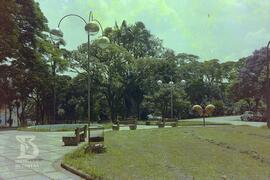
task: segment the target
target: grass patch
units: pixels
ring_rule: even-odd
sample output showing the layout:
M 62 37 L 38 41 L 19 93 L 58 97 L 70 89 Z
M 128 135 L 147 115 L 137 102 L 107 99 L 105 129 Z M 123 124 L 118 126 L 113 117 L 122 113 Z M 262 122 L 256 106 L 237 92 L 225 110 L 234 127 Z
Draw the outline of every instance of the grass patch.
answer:
M 181 126 L 203 126 L 203 121 L 178 121 L 178 125 Z M 207 122 L 206 120 L 205 124 L 208 125 L 230 125 L 229 123 L 225 123 L 211 122 Z
M 21 127 L 16 129 L 19 131 L 23 131 L 34 132 L 56 132 L 69 131 L 73 131 L 76 129 L 72 128 L 63 128 L 57 129 L 41 128 L 35 128 L 31 127 L 33 128 Z
M 99 124 L 101 125 L 105 128 L 103 129 L 112 129 L 112 122 L 106 122 L 108 123 L 103 123 Z
M 178 121 L 178 126 L 202 126 L 203 124 L 203 122 L 201 121 L 195 121 L 181 120 L 183 121 Z M 206 120 L 206 125 L 230 125 L 229 123 L 225 123 L 211 122 L 207 122 Z M 105 128 L 103 129 L 112 129 L 112 123 L 110 122 L 106 123 L 102 123 L 101 125 Z M 137 121 L 137 125 L 146 125 L 146 122 L 144 121 Z M 151 125 L 157 125 L 157 121 L 150 121 L 151 123 Z M 171 123 L 167 122 L 169 123 L 165 123 L 169 125 Z
M 47 128 L 41 127 L 40 129 L 37 125 L 37 127 L 21 127 L 16 129 L 19 131 L 37 132 L 57 132 L 70 131 L 74 131 L 76 127 L 54 128 Z M 178 124 L 180 126 L 199 126 L 203 125 L 202 121 L 179 121 Z M 112 129 L 112 123 L 110 122 L 106 123 L 99 124 L 101 125 L 105 128 L 103 129 Z M 210 122 L 206 122 L 206 125 L 230 125 L 227 123 L 220 123 Z M 137 125 L 145 125 L 145 122 L 143 121 L 138 121 Z M 151 125 L 156 125 L 155 123 Z M 169 126 L 169 123 L 168 124 Z
M 87 173 L 93 177 L 104 177 L 105 175 L 102 170 L 100 170 L 96 167 L 89 164 L 90 161 L 94 158 L 95 158 L 95 154 L 87 153 L 85 153 L 85 148 L 86 148 L 88 144 L 84 144 L 79 148 L 72 152 L 64 156 L 63 161 L 64 162 L 69 165 L 73 167 L 76 167 L 76 169 L 80 170 L 86 173 Z
M 187 179 L 191 178 L 200 179 L 221 179 L 222 175 L 229 179 L 268 179 L 270 176 L 270 131 L 267 129 L 244 126 L 221 126 L 219 127 L 206 127 L 204 128 L 190 127 L 155 129 L 130 131 L 108 132 L 105 133 L 105 141 L 107 148 L 107 153 L 103 154 L 85 154 L 82 147 L 64 157 L 64 162 L 91 175 L 108 179 Z
M 104 128 L 105 129 L 112 129 L 112 124 L 114 123 L 110 122 L 106 122 L 108 123 L 101 123 L 100 126 L 101 124 Z M 137 121 L 137 125 L 145 125 L 146 124 L 145 121 Z

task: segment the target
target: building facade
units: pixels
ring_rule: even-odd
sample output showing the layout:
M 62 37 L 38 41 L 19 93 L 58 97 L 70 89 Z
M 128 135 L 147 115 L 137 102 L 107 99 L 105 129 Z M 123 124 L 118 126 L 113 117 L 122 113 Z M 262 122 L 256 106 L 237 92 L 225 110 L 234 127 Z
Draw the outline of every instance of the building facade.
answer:
M 5 111 L 5 106 L 1 106 L 3 107 L 0 107 L 0 127 L 5 126 L 9 126 L 8 120 L 9 116 L 9 111 L 7 108 Z M 17 127 L 18 125 L 18 119 L 17 112 L 16 108 L 13 108 L 12 112 L 11 117 L 13 120 L 12 128 L 13 127 Z

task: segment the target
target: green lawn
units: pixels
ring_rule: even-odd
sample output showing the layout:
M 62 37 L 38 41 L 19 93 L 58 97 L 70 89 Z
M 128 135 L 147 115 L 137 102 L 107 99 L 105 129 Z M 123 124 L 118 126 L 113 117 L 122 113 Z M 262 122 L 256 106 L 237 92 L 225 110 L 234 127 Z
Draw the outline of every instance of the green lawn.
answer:
M 27 127 L 23 127 L 17 128 L 17 130 L 22 131 L 40 132 L 52 132 L 69 131 L 74 131 L 76 127 L 69 127 L 53 128 L 53 124 L 52 127 L 44 127 L 34 126 L 29 128 Z M 178 126 L 202 126 L 203 124 L 203 122 L 201 121 L 189 121 L 183 120 L 185 121 L 180 121 L 178 122 Z M 106 129 L 112 129 L 112 123 L 110 122 L 106 122 L 108 123 L 99 124 L 101 125 Z M 228 125 L 230 124 L 224 123 L 206 122 L 206 125 Z M 145 121 L 138 121 L 137 125 L 145 125 Z M 156 125 L 155 123 L 151 125 Z M 48 126 L 50 126 L 49 124 Z
M 20 127 L 21 128 L 17 128 L 16 130 L 21 131 L 36 132 L 56 132 L 69 131 L 73 131 L 76 129 L 74 128 L 63 128 L 52 130 L 54 129 L 44 128 L 34 128 Z
M 68 154 L 64 157 L 64 162 L 91 175 L 99 176 L 111 179 L 119 178 L 120 179 L 187 179 L 191 178 L 200 179 L 220 179 L 223 175 L 230 179 L 270 179 L 270 130 L 263 128 L 255 128 L 247 126 L 220 126 L 218 127 L 205 127 L 207 128 L 193 127 L 170 128 L 128 131 L 108 132 L 104 135 L 107 148 L 107 153 L 103 154 L 84 154 L 83 146 L 72 153 Z
M 193 121 L 183 120 L 185 121 L 180 121 L 178 122 L 178 126 L 203 126 L 203 121 Z M 225 123 L 211 122 L 207 122 L 206 120 L 205 124 L 208 125 L 230 125 L 229 123 Z
M 198 121 L 200 120 L 196 121 L 182 120 L 180 121 L 178 121 L 178 126 L 201 126 L 203 125 L 203 121 Z M 230 125 L 229 123 L 225 123 L 213 122 L 207 122 L 206 120 L 206 125 Z M 111 129 L 112 127 L 112 123 L 105 123 L 101 124 L 103 125 L 105 129 Z M 147 123 L 144 121 L 138 121 L 137 124 L 140 125 L 144 125 Z M 156 125 L 157 121 L 153 121 L 151 122 L 150 120 L 151 124 L 152 125 Z M 170 124 L 169 122 L 165 124 Z

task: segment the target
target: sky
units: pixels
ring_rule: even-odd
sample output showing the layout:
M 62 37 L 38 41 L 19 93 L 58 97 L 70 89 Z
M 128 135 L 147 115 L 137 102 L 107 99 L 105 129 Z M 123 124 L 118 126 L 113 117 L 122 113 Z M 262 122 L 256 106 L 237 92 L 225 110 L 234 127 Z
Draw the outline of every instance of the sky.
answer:
M 188 53 L 198 55 L 202 61 L 217 58 L 222 62 L 234 60 L 251 55 L 254 50 L 265 46 L 270 39 L 270 0 L 36 0 L 40 5 L 41 9 L 48 20 L 49 27 L 53 28 L 57 27 L 59 21 L 65 14 L 74 13 L 80 15 L 87 19 L 90 10 L 94 12 L 94 17 L 100 21 L 103 27 L 113 27 L 116 21 L 119 25 L 125 19 L 130 25 L 138 21 L 142 21 L 151 33 L 163 40 L 164 46 L 173 50 L 177 53 Z M 87 41 L 87 36 L 84 30 L 84 23 L 78 18 L 71 17 L 66 19 L 62 22 L 60 27 L 64 34 L 64 38 L 67 43 L 66 49 L 74 49 L 82 43 Z

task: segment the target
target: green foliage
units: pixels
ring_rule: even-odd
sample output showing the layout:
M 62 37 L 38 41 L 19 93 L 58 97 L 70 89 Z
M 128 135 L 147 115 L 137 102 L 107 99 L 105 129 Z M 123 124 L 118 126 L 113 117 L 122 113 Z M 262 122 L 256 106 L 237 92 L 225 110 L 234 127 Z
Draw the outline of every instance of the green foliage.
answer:
M 213 113 L 214 116 L 223 116 L 224 114 L 224 110 L 225 106 L 224 108 L 224 102 L 221 100 L 214 100 L 210 102 L 215 106 L 215 109 Z
M 148 56 L 159 56 L 163 48 L 161 40 L 155 37 L 151 34 L 149 30 L 147 30 L 143 22 L 137 22 L 133 25 L 128 25 L 126 21 L 124 20 L 121 25 L 120 28 L 117 23 L 115 24 L 114 28 L 106 28 L 104 34 L 114 43 L 124 47 L 126 49 L 136 58 L 138 58 Z
M 250 109 L 251 111 L 250 106 L 246 100 L 242 99 L 238 101 L 234 104 L 235 109 L 234 107 L 234 110 L 236 114 L 242 114 L 246 111 L 250 111 Z
M 51 114 L 51 109 L 52 83 L 54 78 L 50 75 L 58 69 L 61 69 L 64 65 L 62 64 L 56 67 L 55 63 L 51 71 L 50 71 L 48 67 L 53 64 L 51 60 L 49 64 L 48 59 L 55 61 L 60 58 L 61 54 L 48 40 L 48 35 L 44 32 L 48 32 L 47 20 L 41 11 L 38 4 L 34 0 L 22 1 L 6 1 L 1 4 L 1 23 L 2 25 L 0 29 L 1 48 L 0 53 L 0 70 L 1 74 L 0 79 L 0 91 L 3 92 L 4 102 L 9 108 L 11 115 L 12 107 L 17 107 L 17 115 L 19 118 L 21 124 L 25 124 L 25 118 L 29 115 L 40 123 L 45 123 L 45 118 Z M 36 111 L 36 115 L 32 113 Z M 10 125 L 12 124 L 10 117 Z M 19 107 L 22 111 L 19 112 Z
M 8 1 L 1 1 L 0 12 L 0 25 L 1 23 L 0 32 L 0 63 L 1 63 L 6 60 L 7 57 L 13 57 L 13 55 L 19 47 L 20 47 L 18 43 L 19 39 L 18 40 L 19 33 L 18 26 L 15 21 L 13 16 L 12 18 L 11 14 L 12 15 L 18 14 L 18 7 L 15 1 L 16 0 L 12 0 Z
M 219 62 L 219 60 L 215 59 L 207 61 L 206 60 L 203 64 L 203 68 L 204 76 L 206 80 L 206 82 L 207 82 L 211 84 L 216 83 L 220 83 L 222 80 L 222 71 L 221 66 Z

